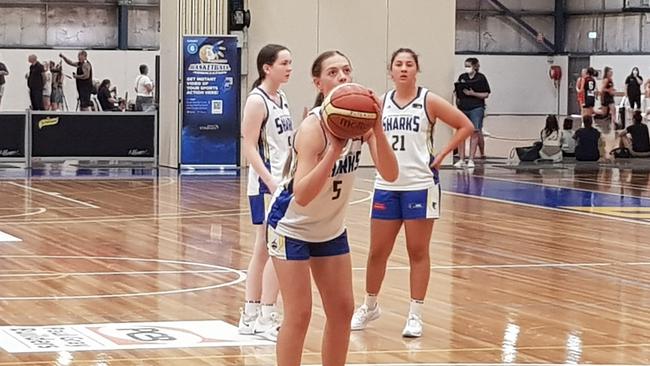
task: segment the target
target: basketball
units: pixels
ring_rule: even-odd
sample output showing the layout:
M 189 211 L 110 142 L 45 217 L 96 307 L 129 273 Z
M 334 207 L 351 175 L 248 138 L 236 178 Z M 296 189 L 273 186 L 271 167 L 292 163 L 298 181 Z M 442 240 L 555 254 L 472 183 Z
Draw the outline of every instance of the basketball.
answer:
M 342 139 L 347 139 L 360 137 L 372 128 L 378 117 L 374 95 L 371 90 L 361 85 L 353 83 L 347 83 L 338 86 L 331 91 L 323 101 L 321 111 L 323 119 L 328 130 L 335 136 Z

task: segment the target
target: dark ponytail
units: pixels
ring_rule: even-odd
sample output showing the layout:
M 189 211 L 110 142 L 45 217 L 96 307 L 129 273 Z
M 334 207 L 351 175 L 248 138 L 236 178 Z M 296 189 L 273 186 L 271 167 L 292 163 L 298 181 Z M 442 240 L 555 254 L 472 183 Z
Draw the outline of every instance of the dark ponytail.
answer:
M 311 71 L 312 77 L 316 78 L 321 76 L 322 69 L 322 63 L 327 59 L 333 56 L 338 55 L 345 57 L 349 64 L 349 59 L 344 54 L 337 50 L 329 50 L 331 51 L 326 51 L 320 54 L 314 61 L 312 65 Z M 324 100 L 325 97 L 322 92 L 319 92 L 316 98 L 315 102 L 314 107 L 320 106 Z
M 323 102 L 325 98 L 324 94 L 321 92 L 319 92 L 315 100 L 314 106 L 313 106 L 314 108 L 322 105 Z
M 266 76 L 264 69 L 264 65 L 273 65 L 277 59 L 279 52 L 285 50 L 289 51 L 287 47 L 281 45 L 273 44 L 268 44 L 259 51 L 257 56 L 257 60 L 256 65 L 257 65 L 258 77 L 254 82 L 251 89 L 258 87 L 262 83 Z
M 263 78 L 259 77 L 253 82 L 251 89 L 254 89 L 261 85 L 261 83 L 263 80 Z

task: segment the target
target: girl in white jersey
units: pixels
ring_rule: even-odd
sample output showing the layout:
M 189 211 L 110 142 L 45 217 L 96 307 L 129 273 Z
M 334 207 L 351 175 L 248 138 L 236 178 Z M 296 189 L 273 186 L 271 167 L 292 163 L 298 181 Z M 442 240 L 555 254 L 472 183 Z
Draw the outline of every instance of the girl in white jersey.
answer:
M 340 140 L 326 131 L 318 106 L 303 121 L 294 136 L 293 153 L 287 164 L 287 176 L 282 187 L 274 195 L 268 215 L 268 249 L 273 261 L 279 281 L 284 307 L 284 317 L 277 341 L 277 365 L 294 366 L 300 365 L 303 346 L 311 315 L 312 298 L 311 281 L 312 276 L 320 293 L 326 317 L 322 347 L 322 364 L 328 366 L 345 365 L 350 333 L 350 321 L 354 308 L 351 263 L 346 231 L 344 224 L 345 210 L 348 205 L 356 170 L 359 164 L 362 143 L 367 142 L 379 172 L 387 181 L 397 179 L 398 169 L 394 154 L 384 134 L 380 118 L 365 136 L 352 140 Z M 320 55 L 314 62 L 312 68 L 313 81 L 320 92 L 316 105 L 320 105 L 323 95 L 328 94 L 334 87 L 351 81 L 351 68 L 349 60 L 338 51 L 329 51 Z
M 385 94 L 382 114 L 384 129 L 398 160 L 400 169 L 398 179 L 392 183 L 378 176 L 376 180 L 371 215 L 371 242 L 366 274 L 366 295 L 364 304 L 356 310 L 351 325 L 352 330 L 363 330 L 370 320 L 378 319 L 380 313 L 377 298 L 385 273 L 387 262 L 397 235 L 404 223 L 410 266 L 410 311 L 402 334 L 406 337 L 419 337 L 422 333 L 421 307 L 425 297 L 430 273 L 429 244 L 435 219 L 439 218 L 440 202 L 440 188 L 438 178 L 438 169 L 444 158 L 474 132 L 474 126 L 464 114 L 446 101 L 422 87 L 417 86 L 416 76 L 419 71 L 418 56 L 410 49 L 400 48 L 392 54 L 390 72 L 395 87 Z M 434 125 L 438 118 L 457 131 L 447 145 L 434 158 L 432 154 Z
M 292 131 L 292 123 L 286 98 L 280 86 L 288 81 L 292 70 L 292 61 L 290 51 L 284 46 L 269 44 L 260 50 L 257 59 L 258 78 L 255 82 L 244 107 L 242 126 L 243 142 L 243 151 L 249 163 L 248 194 L 253 224 L 256 228 L 256 238 L 253 253 L 248 268 L 244 308 L 242 310 L 239 325 L 239 334 L 252 334 L 259 333 L 266 338 L 275 341 L 279 319 L 275 305 L 278 292 L 277 278 L 266 248 L 264 219 L 265 213 L 265 196 L 273 193 L 281 180 L 283 164 L 290 149 L 290 142 Z

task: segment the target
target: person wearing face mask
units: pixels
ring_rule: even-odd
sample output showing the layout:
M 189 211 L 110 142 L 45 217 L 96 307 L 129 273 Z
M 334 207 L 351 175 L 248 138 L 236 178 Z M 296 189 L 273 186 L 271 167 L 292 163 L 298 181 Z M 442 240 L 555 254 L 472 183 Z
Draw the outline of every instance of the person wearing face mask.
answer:
M 631 72 L 631 74 L 627 77 L 625 81 L 626 89 L 626 95 L 630 104 L 630 108 L 635 109 L 641 109 L 640 99 L 641 101 L 641 86 L 643 83 L 643 78 L 639 75 L 639 71 L 638 67 L 634 67 Z
M 458 108 L 471 120 L 474 126 L 474 132 L 471 137 L 470 144 L 470 154 L 467 162 L 465 165 L 465 152 L 464 143 L 458 147 L 460 159 L 454 166 L 460 168 L 464 167 L 473 168 L 477 147 L 484 145 L 482 132 L 485 109 L 485 101 L 489 96 L 491 92 L 489 84 L 485 76 L 479 72 L 480 67 L 479 60 L 475 58 L 469 58 L 465 60 L 465 73 L 461 74 L 458 79 L 455 90 Z

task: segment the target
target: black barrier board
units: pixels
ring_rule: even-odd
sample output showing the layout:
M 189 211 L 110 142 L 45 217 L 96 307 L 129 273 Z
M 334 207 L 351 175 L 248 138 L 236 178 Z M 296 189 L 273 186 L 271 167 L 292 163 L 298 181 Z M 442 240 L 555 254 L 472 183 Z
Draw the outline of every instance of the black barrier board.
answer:
M 92 113 L 32 115 L 31 119 L 32 149 L 32 157 L 112 157 L 153 158 L 155 153 L 155 115 L 136 113 L 131 114 L 106 112 L 101 114 Z
M 1 113 L 0 116 L 0 158 L 16 158 L 25 157 L 25 114 Z

